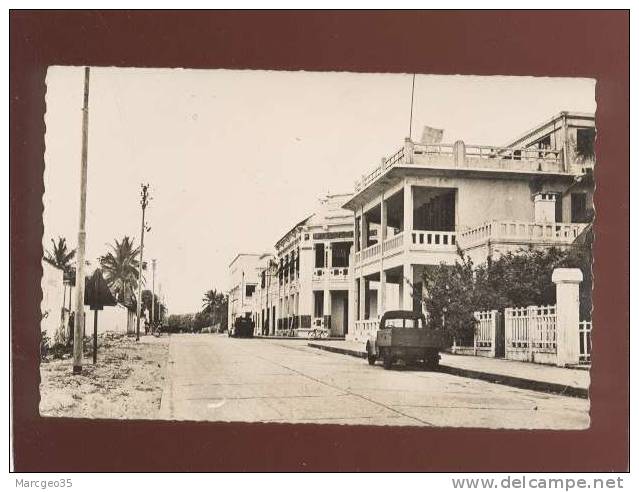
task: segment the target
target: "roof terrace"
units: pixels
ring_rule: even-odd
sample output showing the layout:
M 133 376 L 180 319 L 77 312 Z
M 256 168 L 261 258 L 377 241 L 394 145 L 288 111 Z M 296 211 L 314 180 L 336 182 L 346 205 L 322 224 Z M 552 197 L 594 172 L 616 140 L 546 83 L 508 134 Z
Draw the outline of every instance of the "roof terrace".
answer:
M 453 144 L 431 143 L 416 143 L 407 138 L 403 147 L 386 159 L 370 173 L 363 176 L 355 185 L 356 194 L 363 191 L 384 176 L 391 170 L 397 168 L 403 168 L 441 170 L 460 170 L 484 172 L 503 172 L 531 174 L 555 174 L 560 175 L 581 174 L 583 169 L 564 164 L 563 150 L 515 147 L 499 147 L 476 145 L 467 145 L 462 141 L 458 141 Z

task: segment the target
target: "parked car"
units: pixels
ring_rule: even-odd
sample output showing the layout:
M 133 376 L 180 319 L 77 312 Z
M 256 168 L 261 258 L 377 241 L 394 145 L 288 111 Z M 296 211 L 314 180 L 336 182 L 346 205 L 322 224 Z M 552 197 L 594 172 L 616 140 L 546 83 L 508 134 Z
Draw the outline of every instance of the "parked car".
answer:
M 440 357 L 439 352 L 450 346 L 449 337 L 441 330 L 427 329 L 425 316 L 420 312 L 398 310 L 396 311 L 388 311 L 382 316 L 377 332 L 371 336 L 366 345 L 368 363 L 374 365 L 377 359 L 382 359 L 384 369 L 390 369 L 393 363 L 402 359 L 406 364 L 414 364 L 418 362 L 430 369 L 436 369 L 439 365 Z
M 228 333 L 228 337 L 245 338 L 252 338 L 254 333 L 255 323 L 248 317 L 238 317 L 235 321 L 231 329 Z

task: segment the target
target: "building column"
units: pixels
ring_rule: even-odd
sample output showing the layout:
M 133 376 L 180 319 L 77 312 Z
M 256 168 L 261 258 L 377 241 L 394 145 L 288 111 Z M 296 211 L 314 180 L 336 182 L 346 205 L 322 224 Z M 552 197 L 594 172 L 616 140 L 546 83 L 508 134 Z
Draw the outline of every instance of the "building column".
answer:
M 360 251 L 361 240 L 360 239 L 359 230 L 360 228 L 358 224 L 358 216 L 356 212 L 355 212 L 353 216 L 354 234 L 353 246 L 351 252 L 354 256 L 354 253 Z
M 349 267 L 351 274 L 349 284 L 349 289 L 347 303 L 348 301 L 348 330 L 347 339 L 351 339 L 352 335 L 355 330 L 355 323 L 357 319 L 357 298 L 358 294 L 357 289 L 357 280 L 351 267 Z
M 556 332 L 557 354 L 557 365 L 563 367 L 567 365 L 579 363 L 579 285 L 583 279 L 583 274 L 579 268 L 556 268 L 552 275 L 552 280 L 556 285 Z
M 404 218 L 403 220 L 404 231 L 412 231 L 413 227 L 413 187 L 405 180 L 403 192 Z M 405 244 L 408 244 L 408 238 L 405 237 Z
M 382 245 L 387 236 L 387 206 L 383 196 L 383 194 L 380 205 L 380 214 L 381 218 L 380 222 L 381 232 L 381 239 Z
M 360 226 L 361 230 L 360 235 L 361 240 L 360 251 L 365 249 L 368 245 L 368 229 L 367 220 L 362 206 L 361 215 Z
M 332 249 L 331 242 L 326 242 L 325 244 L 324 242 L 325 260 L 325 268 L 329 269 L 332 268 Z
M 412 287 L 413 281 L 413 265 L 406 262 L 403 266 L 403 277 L 400 284 L 400 297 L 401 309 L 406 310 L 412 311 L 413 309 Z M 410 281 L 410 284 L 406 281 Z
M 382 268 L 380 271 L 380 278 L 378 294 L 378 316 L 381 317 L 386 310 L 386 271 Z
M 323 292 L 323 312 L 324 328 L 331 330 L 332 329 L 331 322 L 331 292 L 329 288 L 325 288 Z
M 366 302 L 366 280 L 364 276 L 360 276 L 359 295 L 359 320 L 361 321 L 365 320 Z

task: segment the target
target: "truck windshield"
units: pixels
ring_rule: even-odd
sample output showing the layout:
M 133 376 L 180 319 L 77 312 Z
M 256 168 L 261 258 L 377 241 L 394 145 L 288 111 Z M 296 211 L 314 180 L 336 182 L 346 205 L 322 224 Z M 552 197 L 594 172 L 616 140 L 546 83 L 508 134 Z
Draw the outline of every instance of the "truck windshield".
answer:
M 398 327 L 409 328 L 424 328 L 423 323 L 420 318 L 412 318 L 408 319 L 404 318 L 391 318 L 385 320 L 384 324 L 385 328 L 389 328 L 393 327 L 400 328 Z

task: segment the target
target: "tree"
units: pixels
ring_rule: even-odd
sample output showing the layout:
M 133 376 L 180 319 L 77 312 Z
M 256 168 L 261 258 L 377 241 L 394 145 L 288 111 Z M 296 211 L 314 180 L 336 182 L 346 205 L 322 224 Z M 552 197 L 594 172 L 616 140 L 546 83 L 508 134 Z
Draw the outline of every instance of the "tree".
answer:
M 431 328 L 438 329 L 442 328 L 459 341 L 464 341 L 472 337 L 474 322 L 473 309 L 477 303 L 473 276 L 474 276 L 473 264 L 470 258 L 464 256 L 462 252 L 458 249 L 459 260 L 453 265 L 442 264 L 428 267 L 424 270 L 423 278 L 426 294 L 423 299 L 424 306 L 429 315 L 428 323 Z
M 551 278 L 554 268 L 579 268 L 585 277 L 580 290 L 580 303 L 581 319 L 590 319 L 592 278 L 591 265 L 591 249 L 586 237 L 584 246 L 575 245 L 566 251 L 552 248 L 541 250 L 520 250 L 516 253 L 508 253 L 475 268 L 470 260 L 459 251 L 460 258 L 455 265 L 447 265 L 443 264 L 426 268 L 423 277 L 425 292 L 423 301 L 429 316 L 428 324 L 434 328 L 444 328 L 462 344 L 472 341 L 475 324 L 473 313 L 477 311 L 496 310 L 502 311 L 505 307 L 524 307 L 532 305 L 548 305 L 556 303 L 556 288 Z
M 54 247 L 50 250 L 45 251 L 44 260 L 65 272 L 69 272 L 71 268 L 71 262 L 75 256 L 76 250 L 69 250 L 67 246 L 66 239 L 62 237 L 58 237 L 57 243 L 53 238 L 51 242 Z
M 220 324 L 220 326 L 226 326 L 226 322 L 228 315 L 228 299 L 226 295 L 214 289 L 206 291 L 202 299 L 202 313 L 208 315 L 210 320 L 210 325 Z
M 150 316 L 152 312 L 152 303 L 154 300 L 155 308 L 155 316 L 154 321 L 158 321 L 160 318 L 164 309 L 164 307 L 161 302 L 157 294 L 154 296 L 151 290 L 146 289 L 142 291 L 142 309 L 147 310 Z M 150 317 L 149 322 L 152 319 Z
M 134 247 L 133 242 L 127 235 L 120 241 L 115 240 L 115 244 L 109 246 L 112 250 L 100 258 L 100 264 L 106 280 L 112 290 L 118 301 L 131 304 L 136 295 L 134 293 L 137 288 L 139 272 L 139 263 L 138 256 L 140 251 L 138 247 Z

